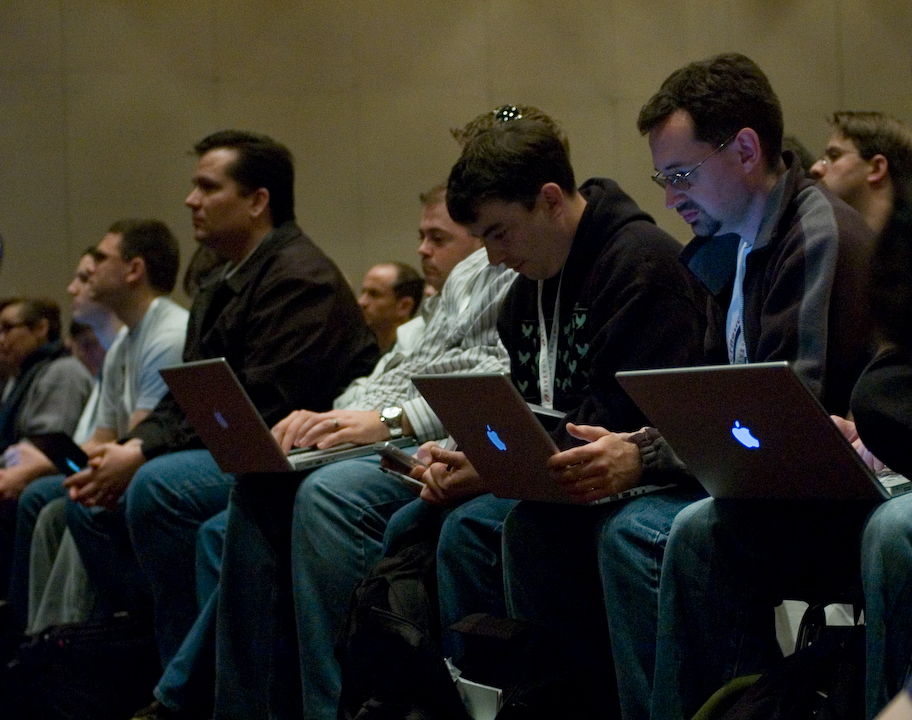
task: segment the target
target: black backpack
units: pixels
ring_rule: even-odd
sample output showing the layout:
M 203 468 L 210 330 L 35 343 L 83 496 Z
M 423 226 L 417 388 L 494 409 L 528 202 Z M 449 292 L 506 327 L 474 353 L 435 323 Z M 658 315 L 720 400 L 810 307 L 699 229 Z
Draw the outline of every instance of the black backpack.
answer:
M 105 620 L 54 626 L 42 632 L 20 647 L 14 658 L 6 667 L 2 679 L 3 717 L 12 720 L 52 719 L 57 720 L 122 720 L 149 703 L 153 689 L 161 674 L 161 667 L 156 648 L 152 623 L 121 614 Z
M 353 593 L 346 626 L 336 647 L 336 655 L 342 669 L 342 686 L 338 716 L 342 720 L 470 720 L 441 653 L 435 559 L 439 527 L 424 527 L 417 524 L 397 538 L 387 554 Z
M 824 605 L 816 605 L 808 609 L 802 622 L 795 653 L 784 658 L 761 675 L 750 678 L 738 678 L 713 696 L 695 717 L 701 720 L 861 720 L 864 716 L 865 648 L 865 625 L 845 626 L 829 626 L 825 624 Z

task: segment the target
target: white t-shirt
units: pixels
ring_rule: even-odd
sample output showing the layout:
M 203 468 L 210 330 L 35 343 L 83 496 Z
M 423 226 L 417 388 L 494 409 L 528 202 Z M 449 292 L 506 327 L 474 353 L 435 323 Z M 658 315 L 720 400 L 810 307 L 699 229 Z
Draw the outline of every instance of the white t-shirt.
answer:
M 133 330 L 118 336 L 106 355 L 103 368 L 101 392 L 96 425 L 101 428 L 113 429 L 119 438 L 128 432 L 130 416 L 137 410 L 152 410 L 168 390 L 158 371 L 162 368 L 182 362 L 188 317 L 188 311 L 168 298 L 160 297 L 153 301 L 142 320 Z

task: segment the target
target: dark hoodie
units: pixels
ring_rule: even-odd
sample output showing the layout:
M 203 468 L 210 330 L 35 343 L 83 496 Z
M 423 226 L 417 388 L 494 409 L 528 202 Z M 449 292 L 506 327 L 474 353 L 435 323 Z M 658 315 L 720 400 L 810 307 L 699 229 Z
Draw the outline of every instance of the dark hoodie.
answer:
M 579 189 L 587 203 L 563 271 L 554 407 L 567 413 L 565 421 L 602 426 L 615 431 L 634 431 L 649 423 L 616 382 L 614 373 L 620 370 L 699 365 L 704 363 L 703 346 L 706 298 L 702 290 L 678 260 L 681 246 L 660 228 L 610 179 L 590 179 Z M 513 381 L 528 402 L 541 403 L 538 369 L 539 348 L 537 282 L 520 276 L 506 296 L 498 320 L 499 334 L 510 355 Z M 549 334 L 560 274 L 544 282 L 543 305 Z M 556 432 L 556 443 L 564 449 L 581 443 L 567 435 L 563 422 Z

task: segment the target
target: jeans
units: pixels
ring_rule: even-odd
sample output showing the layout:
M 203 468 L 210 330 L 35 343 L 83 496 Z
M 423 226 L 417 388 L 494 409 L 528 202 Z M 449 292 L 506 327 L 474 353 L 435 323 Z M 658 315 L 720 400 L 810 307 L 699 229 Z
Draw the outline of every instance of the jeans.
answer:
M 512 618 L 536 622 L 550 629 L 565 642 L 571 660 L 587 665 L 595 662 L 616 668 L 618 692 L 623 717 L 628 720 L 648 718 L 654 661 L 659 585 L 666 543 L 674 517 L 691 503 L 705 495 L 700 488 L 676 488 L 609 505 L 590 507 L 522 502 L 509 514 L 504 529 L 504 562 L 507 605 Z
M 431 505 L 419 499 L 407 504 L 391 518 L 385 539 L 387 547 L 394 537 L 416 523 L 435 522 L 441 525 L 437 554 L 437 581 L 444 656 L 453 658 L 457 667 L 465 649 L 461 635 L 449 629 L 454 623 L 477 612 L 506 618 L 506 606 L 504 597 L 501 543 L 504 520 L 518 501 L 502 499 L 487 494 L 469 500 L 450 510 Z
M 279 475 L 244 475 L 237 479 L 229 504 L 216 619 L 216 684 L 214 718 L 218 720 L 256 718 L 301 718 L 301 690 L 291 586 L 291 518 L 295 493 L 303 475 L 296 473 Z
M 382 557 L 383 539 L 388 522 L 393 513 L 416 497 L 411 487 L 380 471 L 378 455 L 332 464 L 313 472 L 299 488 L 295 499 L 292 532 L 292 572 L 305 716 L 309 720 L 335 720 L 337 711 L 341 681 L 340 669 L 333 652 L 335 640 L 347 617 L 351 595 L 356 586 Z
M 8 596 L 17 628 L 21 630 L 25 628 L 28 620 L 29 588 L 29 573 L 32 538 L 39 513 L 50 501 L 66 496 L 62 475 L 54 475 L 39 478 L 30 483 L 19 497 L 16 515 L 16 527 L 10 571 Z
M 861 564 L 865 601 L 867 660 L 866 714 L 869 719 L 874 717 L 904 685 L 912 656 L 912 495 L 906 494 L 895 498 L 883 504 L 872 513 L 863 532 L 861 550 Z
M 198 602 L 196 588 L 196 563 L 197 533 L 204 522 L 226 509 L 234 477 L 220 470 L 209 452 L 205 450 L 188 450 L 160 456 L 144 464 L 135 474 L 126 493 L 126 519 L 136 558 L 154 598 L 156 639 L 163 668 L 167 665 L 178 650 L 194 622 L 203 604 Z
M 860 533 L 871 504 L 857 502 L 722 500 L 708 499 L 687 508 L 676 517 L 667 545 L 660 592 L 652 720 L 684 720 L 691 717 L 712 693 L 737 676 L 760 672 L 781 656 L 774 629 L 774 608 L 785 598 L 819 601 L 841 599 L 858 582 Z
M 166 667 L 162 676 L 154 691 L 156 699 L 173 711 L 196 717 L 211 717 L 215 683 L 215 642 L 216 620 L 219 592 L 219 579 L 228 514 L 226 509 L 201 525 L 197 535 L 196 562 L 196 587 L 200 613 L 177 652 Z

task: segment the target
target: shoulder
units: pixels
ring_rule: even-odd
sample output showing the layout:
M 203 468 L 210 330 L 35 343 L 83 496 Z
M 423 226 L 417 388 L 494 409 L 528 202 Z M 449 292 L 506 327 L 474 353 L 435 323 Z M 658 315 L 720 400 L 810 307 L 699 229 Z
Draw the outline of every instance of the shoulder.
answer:
M 800 189 L 791 200 L 789 210 L 785 214 L 789 223 L 783 230 L 788 247 L 795 249 L 799 246 L 809 253 L 854 258 L 861 262 L 874 238 L 874 233 L 855 210 L 820 186 L 813 183 Z
M 42 371 L 39 375 L 38 380 L 43 383 L 51 384 L 71 382 L 82 383 L 89 385 L 93 382 L 91 374 L 82 362 L 72 356 L 64 356 L 51 361 Z

